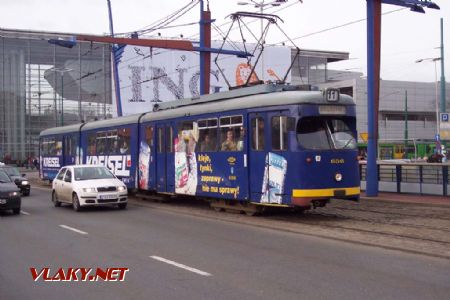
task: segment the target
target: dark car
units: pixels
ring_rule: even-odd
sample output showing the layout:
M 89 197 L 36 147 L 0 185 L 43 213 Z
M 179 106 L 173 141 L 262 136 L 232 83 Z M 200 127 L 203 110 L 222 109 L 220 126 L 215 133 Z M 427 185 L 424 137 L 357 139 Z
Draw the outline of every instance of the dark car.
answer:
M 22 195 L 25 196 L 29 196 L 30 194 L 31 189 L 29 181 L 25 178 L 25 174 L 21 175 L 16 167 L 8 166 L 0 166 L 0 170 L 3 170 L 17 186 L 20 190 Z
M 21 209 L 21 204 L 20 191 L 18 187 L 12 182 L 10 178 L 4 171 L 0 170 L 0 210 L 12 210 L 14 214 L 19 214 Z

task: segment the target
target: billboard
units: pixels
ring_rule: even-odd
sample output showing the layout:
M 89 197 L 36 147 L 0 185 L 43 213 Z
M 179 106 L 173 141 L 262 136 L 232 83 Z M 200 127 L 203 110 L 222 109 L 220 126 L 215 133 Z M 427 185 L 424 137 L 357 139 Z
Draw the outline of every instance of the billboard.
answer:
M 127 45 L 118 63 L 118 69 L 122 106 L 122 115 L 128 115 L 152 110 L 154 103 L 174 100 L 199 96 L 200 79 L 199 68 L 199 52 L 194 52 L 171 50 L 132 46 Z M 264 50 L 262 61 L 264 62 L 264 76 L 262 76 L 261 62 L 257 65 L 255 70 L 258 78 L 268 81 L 275 81 L 283 78 L 291 63 L 291 51 L 290 47 L 266 46 Z M 231 86 L 241 85 L 246 82 L 251 70 L 246 59 L 221 54 L 218 58 L 218 63 Z M 228 86 L 215 63 L 216 54 L 211 54 L 210 93 L 228 90 Z M 220 47 L 219 42 L 213 43 L 212 47 L 216 48 Z M 290 83 L 290 73 L 285 81 Z M 256 76 L 250 80 L 257 80 Z M 241 44 L 240 49 L 245 48 Z

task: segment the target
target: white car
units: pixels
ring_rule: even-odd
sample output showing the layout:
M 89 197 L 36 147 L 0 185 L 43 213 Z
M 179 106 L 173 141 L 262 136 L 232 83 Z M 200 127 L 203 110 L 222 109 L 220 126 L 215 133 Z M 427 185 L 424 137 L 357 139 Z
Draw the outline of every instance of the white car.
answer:
M 127 205 L 127 196 L 128 194 L 126 185 L 113 174 L 105 166 L 87 165 L 74 165 L 61 168 L 54 180 L 52 184 L 52 200 L 56 208 L 63 203 L 70 203 L 75 211 L 79 211 L 84 206 L 112 205 L 116 205 L 121 209 L 125 209 Z

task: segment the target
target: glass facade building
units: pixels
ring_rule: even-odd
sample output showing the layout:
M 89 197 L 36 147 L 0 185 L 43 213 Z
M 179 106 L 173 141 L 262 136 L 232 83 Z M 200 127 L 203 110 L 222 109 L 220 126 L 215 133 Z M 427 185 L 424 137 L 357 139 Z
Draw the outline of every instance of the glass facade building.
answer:
M 52 127 L 73 124 L 96 119 L 110 118 L 116 112 L 112 105 L 111 58 L 109 45 L 89 42 L 79 42 L 71 48 L 63 47 L 48 43 L 49 39 L 69 39 L 72 35 L 59 33 L 21 31 L 16 30 L 0 29 L 0 161 L 12 162 L 23 161 L 30 157 L 38 156 L 38 139 L 40 131 Z
M 113 93 L 111 65 L 111 49 L 109 44 L 90 42 L 79 42 L 70 48 L 49 43 L 49 40 L 70 39 L 77 34 L 0 29 L 0 161 L 21 164 L 29 158 L 38 157 L 38 138 L 41 131 L 48 128 L 67 125 L 99 119 L 111 118 L 117 115 L 116 108 L 113 104 Z M 291 70 L 292 84 L 307 84 L 314 85 L 328 81 L 327 63 L 348 59 L 348 53 L 340 52 L 310 50 L 302 49 L 298 57 L 293 48 L 291 58 L 294 62 Z

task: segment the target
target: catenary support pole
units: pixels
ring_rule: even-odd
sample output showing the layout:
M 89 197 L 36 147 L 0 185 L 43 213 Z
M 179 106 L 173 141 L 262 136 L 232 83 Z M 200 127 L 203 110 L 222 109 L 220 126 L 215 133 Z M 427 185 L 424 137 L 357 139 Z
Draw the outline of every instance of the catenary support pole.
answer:
M 118 70 L 117 64 L 116 53 L 116 45 L 111 45 L 112 53 L 112 63 L 114 80 L 115 92 L 116 100 L 117 114 L 119 117 L 122 116 L 122 107 L 120 91 L 120 86 Z M 113 20 L 112 16 L 112 12 L 110 0 L 107 0 L 109 16 L 110 33 L 111 37 L 114 37 Z
M 368 148 L 367 171 L 367 178 L 366 195 L 370 197 L 374 197 L 378 195 L 378 186 L 377 153 L 378 123 L 377 112 L 378 106 L 377 104 L 379 92 L 380 57 L 381 21 L 381 0 L 367 0 L 367 63 L 368 67 L 367 74 L 368 96 Z
M 440 110 L 441 114 L 446 112 L 446 84 L 445 80 L 444 59 L 444 47 L 443 22 L 443 18 L 441 18 L 440 21 L 441 44 L 440 48 L 441 52 L 441 71 L 440 86 L 441 90 L 440 97 Z

